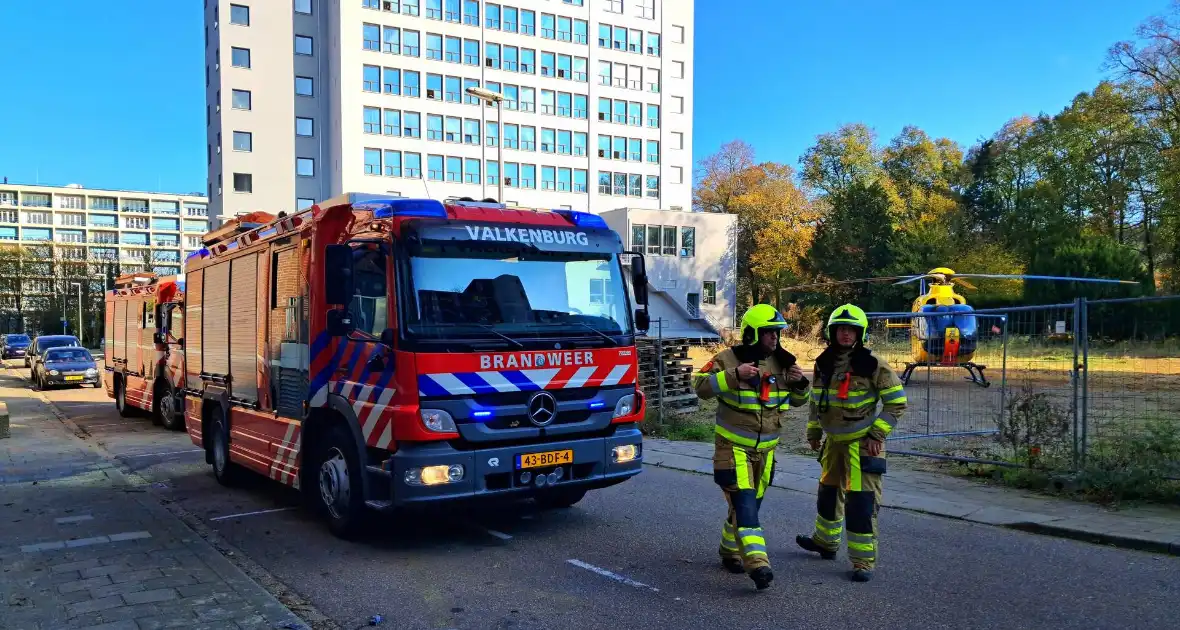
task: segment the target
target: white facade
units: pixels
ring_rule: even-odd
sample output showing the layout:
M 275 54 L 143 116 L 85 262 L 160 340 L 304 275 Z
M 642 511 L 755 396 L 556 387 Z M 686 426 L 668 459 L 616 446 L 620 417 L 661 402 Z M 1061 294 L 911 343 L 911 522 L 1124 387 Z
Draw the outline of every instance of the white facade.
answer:
M 599 213 L 615 208 L 682 209 L 691 208 L 693 51 L 693 1 L 683 0 L 213 0 L 206 5 L 209 195 L 214 216 L 230 216 L 251 210 L 288 211 L 345 192 L 391 193 L 406 196 L 496 198 L 502 177 L 505 202 L 526 207 L 569 208 Z M 505 95 L 502 126 L 496 109 L 464 92 L 474 85 Z
M 145 261 L 150 259 L 154 271 L 162 275 L 179 273 L 185 256 L 200 247 L 200 239 L 210 228 L 206 198 L 197 194 L 176 194 L 82 188 L 78 185 L 54 186 L 0 184 L 0 246 L 11 245 L 41 248 L 52 247 L 54 259 L 97 263 L 119 261 L 128 270 L 143 270 Z
M 724 334 L 734 327 L 736 302 L 736 215 L 698 212 L 622 208 L 603 212 L 602 216 L 611 228 L 622 236 L 626 250 L 643 253 L 649 280 L 650 309 L 653 320 L 662 319 L 662 334 L 673 337 L 705 337 Z M 653 322 L 651 337 L 661 332 Z

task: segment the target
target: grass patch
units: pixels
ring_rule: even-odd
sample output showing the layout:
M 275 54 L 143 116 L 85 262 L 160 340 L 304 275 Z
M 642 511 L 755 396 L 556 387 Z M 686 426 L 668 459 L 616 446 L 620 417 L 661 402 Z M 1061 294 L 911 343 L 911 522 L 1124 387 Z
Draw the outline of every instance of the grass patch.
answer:
M 714 428 L 713 414 L 714 408 L 710 405 L 707 410 L 703 404 L 701 409 L 686 413 L 681 413 L 666 411 L 662 422 L 658 417 L 657 409 L 649 409 L 640 429 L 646 436 L 682 441 L 712 442 L 714 438 Z

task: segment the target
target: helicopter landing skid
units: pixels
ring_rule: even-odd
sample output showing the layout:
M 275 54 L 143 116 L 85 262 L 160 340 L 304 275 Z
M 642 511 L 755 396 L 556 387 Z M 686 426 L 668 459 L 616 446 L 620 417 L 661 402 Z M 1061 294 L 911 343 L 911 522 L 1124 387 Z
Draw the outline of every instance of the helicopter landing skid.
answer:
M 984 373 L 987 366 L 978 364 L 972 362 L 955 365 L 947 365 L 939 363 L 906 363 L 906 366 L 900 378 L 903 384 L 908 385 L 911 377 L 916 368 L 925 366 L 942 368 L 951 367 L 961 367 L 967 370 L 970 375 L 964 379 L 985 388 L 990 387 L 990 381 L 988 381 Z

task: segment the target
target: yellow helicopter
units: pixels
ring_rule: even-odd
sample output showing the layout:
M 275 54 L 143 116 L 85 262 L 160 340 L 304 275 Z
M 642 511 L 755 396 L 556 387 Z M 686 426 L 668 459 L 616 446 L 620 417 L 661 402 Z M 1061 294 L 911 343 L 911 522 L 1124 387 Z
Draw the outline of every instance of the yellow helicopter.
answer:
M 907 384 L 916 367 L 962 367 L 968 371 L 970 381 L 985 388 L 991 385 L 983 373 L 986 367 L 973 361 L 979 340 L 978 317 L 965 298 L 954 290 L 956 284 L 968 289 L 976 288 L 963 278 L 1063 281 L 1120 284 L 1140 284 L 1136 281 L 1092 278 L 1014 274 L 960 274 L 947 267 L 938 267 L 922 275 L 878 277 L 816 283 L 787 287 L 785 292 L 865 282 L 891 282 L 895 285 L 921 282 L 920 294 L 912 301 L 911 313 L 938 313 L 934 315 L 910 318 L 911 361 L 907 362 L 900 379 Z

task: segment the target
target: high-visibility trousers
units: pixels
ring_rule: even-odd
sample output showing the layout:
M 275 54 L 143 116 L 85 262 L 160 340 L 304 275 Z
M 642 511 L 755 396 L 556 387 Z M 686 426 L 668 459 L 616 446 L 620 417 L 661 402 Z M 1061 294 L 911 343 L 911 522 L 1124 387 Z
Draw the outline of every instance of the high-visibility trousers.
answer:
M 766 489 L 773 480 L 774 448 L 764 450 L 748 449 L 717 437 L 714 458 L 714 479 L 721 487 L 728 505 L 728 513 L 724 523 L 719 550 L 722 559 L 740 559 L 747 574 L 759 567 L 769 567 L 766 542 L 759 520 L 759 511 Z
M 878 511 L 883 490 L 882 477 L 886 470 L 884 449 L 877 457 L 867 456 L 864 443 L 867 438 L 841 442 L 830 438 L 824 442 L 820 457 L 822 468 L 818 491 L 815 530 L 812 537 L 816 544 L 831 551 L 837 551 L 842 541 L 846 519 L 848 556 L 854 568 L 872 570 L 878 556 Z

